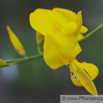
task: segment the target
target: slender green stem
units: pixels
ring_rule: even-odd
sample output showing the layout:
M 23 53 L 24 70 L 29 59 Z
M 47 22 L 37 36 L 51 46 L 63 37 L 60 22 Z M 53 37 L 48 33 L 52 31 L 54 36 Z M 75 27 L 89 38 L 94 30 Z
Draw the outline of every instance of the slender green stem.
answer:
M 103 23 L 100 25 L 95 29 L 89 33 L 82 39 L 77 42 L 80 43 L 91 37 L 93 35 L 102 29 L 103 29 Z
M 5 60 L 5 62 L 10 63 L 16 62 L 17 63 L 28 61 L 38 59 L 43 57 L 43 54 L 40 54 L 36 55 L 24 58 L 15 59 L 9 60 Z
M 18 63 L 32 60 L 38 59 L 43 57 L 43 54 L 39 54 L 37 55 L 36 55 L 24 58 L 15 59 L 9 60 L 5 60 L 5 62 L 10 63 L 16 63 L 14 64 Z M 93 35 L 102 29 L 103 29 L 103 24 L 100 25 L 95 29 L 91 32 L 87 34 L 84 38 L 78 41 L 78 43 L 80 43 L 91 37 Z

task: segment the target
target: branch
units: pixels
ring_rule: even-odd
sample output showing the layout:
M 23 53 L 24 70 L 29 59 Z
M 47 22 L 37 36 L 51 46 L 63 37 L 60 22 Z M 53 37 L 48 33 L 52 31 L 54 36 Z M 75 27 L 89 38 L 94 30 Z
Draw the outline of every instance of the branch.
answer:
M 28 57 L 16 59 L 9 60 L 5 60 L 5 62 L 10 63 L 16 62 L 17 63 L 28 61 L 38 59 L 43 57 L 43 54 L 40 54 L 36 55 Z
M 103 23 L 100 25 L 95 29 L 89 33 L 82 39 L 77 42 L 80 43 L 86 40 L 96 33 L 102 29 L 103 29 Z
M 38 59 L 43 57 L 43 54 L 39 54 L 37 55 L 36 55 L 24 58 L 15 59 L 9 60 L 5 60 L 5 62 L 10 63 L 16 63 L 14 64 L 18 63 L 32 60 Z M 89 33 L 85 36 L 83 36 L 85 37 L 77 42 L 80 43 L 81 43 L 89 38 L 102 29 L 103 29 L 103 24 L 100 25 L 95 29 Z

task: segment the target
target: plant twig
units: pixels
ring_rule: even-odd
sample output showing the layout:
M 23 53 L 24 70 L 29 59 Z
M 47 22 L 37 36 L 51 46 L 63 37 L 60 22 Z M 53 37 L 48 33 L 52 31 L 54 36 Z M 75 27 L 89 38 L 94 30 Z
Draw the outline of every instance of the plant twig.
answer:
M 24 58 L 14 59 L 9 60 L 5 60 L 5 62 L 10 63 L 16 62 L 17 63 L 28 61 L 38 59 L 43 57 L 43 54 L 40 54 L 36 55 Z
M 14 63 L 15 61 L 15 64 L 18 63 L 32 60 L 38 59 L 43 57 L 43 54 L 40 54 L 36 55 L 24 58 L 15 59 L 9 60 L 5 60 L 5 62 L 10 63 Z M 103 23 L 100 25 L 95 29 L 89 33 L 85 36 L 83 36 L 85 37 L 77 42 L 80 43 L 81 43 L 89 38 L 102 29 L 103 29 Z
M 89 33 L 82 39 L 77 42 L 80 43 L 86 40 L 96 33 L 102 29 L 103 29 L 103 23 L 100 25 L 95 29 Z

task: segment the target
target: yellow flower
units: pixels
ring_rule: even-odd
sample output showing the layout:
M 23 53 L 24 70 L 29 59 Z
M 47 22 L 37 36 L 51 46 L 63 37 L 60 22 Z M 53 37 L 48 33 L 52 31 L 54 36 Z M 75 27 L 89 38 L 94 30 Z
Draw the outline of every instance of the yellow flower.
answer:
M 54 8 L 53 10 L 41 9 L 37 9 L 33 12 L 31 13 L 29 19 L 30 17 L 30 23 L 32 27 L 33 28 L 38 32 L 44 35 L 44 59 L 49 66 L 54 69 L 55 69 L 66 64 L 65 63 L 66 61 L 67 65 L 70 61 L 71 60 L 74 60 L 77 55 L 81 52 L 81 49 L 77 41 L 77 37 L 78 39 L 83 38 L 82 37 L 81 33 L 85 33 L 87 30 L 87 28 L 83 26 L 82 25 L 82 18 L 81 11 L 77 13 L 77 15 L 73 12 L 69 10 L 60 8 Z M 55 56 L 51 55 L 53 56 L 49 55 L 52 51 L 53 54 L 54 50 L 56 54 L 56 50 L 58 55 L 59 54 L 60 54 L 59 59 L 63 61 L 65 62 L 62 62 L 58 65 L 52 65 L 50 59 L 51 61 L 51 57 L 56 58 Z M 55 58 L 54 63 L 56 64 L 55 61 L 56 60 Z M 49 58 L 49 62 L 47 59 L 47 58 Z M 51 49 L 51 51 L 47 51 Z M 48 54 L 48 56 L 46 56 L 47 54 Z M 70 59 L 69 61 L 68 58 Z M 79 38 L 78 37 L 79 35 Z
M 18 38 L 17 37 L 14 33 L 10 28 L 11 27 L 7 26 L 7 30 L 9 35 L 10 40 L 15 49 L 18 53 L 18 54 L 22 56 L 26 56 L 26 54 L 25 50 L 22 45 Z
M 43 47 L 44 51 L 43 56 L 46 63 L 49 66 L 53 69 L 56 69 L 64 65 L 70 65 L 71 79 L 74 84 L 78 86 L 79 86 L 83 85 L 87 91 L 94 95 L 97 95 L 97 91 L 95 86 L 92 80 L 98 75 L 98 69 L 95 65 L 86 63 L 80 63 L 76 60 L 76 56 L 81 52 L 81 48 L 79 44 L 78 45 L 78 40 L 79 40 L 84 37 L 83 36 L 82 33 L 84 33 L 88 30 L 86 27 L 82 26 L 82 18 L 81 11 L 77 13 L 77 15 L 73 12 L 69 10 L 59 8 L 55 8 L 52 10 L 42 9 L 38 9 L 34 11 L 34 12 L 30 14 L 30 23 L 32 27 L 33 28 L 38 32 L 44 35 L 44 45 Z M 90 68 L 91 70 L 89 70 Z M 91 72 L 92 71 L 92 74 Z

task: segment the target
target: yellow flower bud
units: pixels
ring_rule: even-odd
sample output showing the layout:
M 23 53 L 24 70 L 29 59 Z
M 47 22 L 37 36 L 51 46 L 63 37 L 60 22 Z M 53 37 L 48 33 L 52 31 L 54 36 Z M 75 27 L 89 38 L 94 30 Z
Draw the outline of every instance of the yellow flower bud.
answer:
M 1 59 L 0 60 L 0 67 L 4 67 L 9 65 L 4 61 Z
M 26 56 L 26 54 L 25 50 L 22 45 L 18 38 L 10 28 L 11 27 L 7 26 L 7 30 L 9 35 L 10 40 L 15 49 L 18 53 L 18 54 L 22 56 Z
M 36 31 L 36 38 L 38 47 L 38 51 L 41 55 L 42 53 L 40 49 L 43 42 L 44 36 L 40 33 Z

